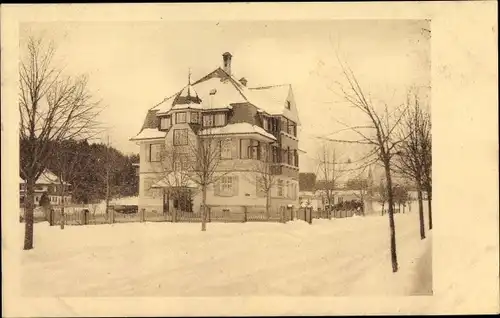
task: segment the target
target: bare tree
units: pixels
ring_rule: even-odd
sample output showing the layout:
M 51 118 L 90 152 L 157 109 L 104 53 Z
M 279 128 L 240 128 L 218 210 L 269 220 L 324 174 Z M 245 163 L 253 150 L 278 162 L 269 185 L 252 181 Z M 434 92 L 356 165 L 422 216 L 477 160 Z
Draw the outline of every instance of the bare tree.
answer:
M 96 133 L 97 125 L 96 118 L 99 112 L 99 103 L 94 101 L 87 88 L 88 79 L 84 76 L 75 77 L 63 75 L 62 70 L 55 67 L 53 61 L 55 50 L 52 45 L 46 45 L 43 40 L 30 37 L 27 42 L 20 60 L 19 70 L 20 84 L 19 100 L 20 122 L 20 146 L 24 148 L 26 154 L 21 161 L 21 173 L 27 184 L 26 189 L 26 214 L 24 250 L 33 249 L 34 184 L 45 169 L 48 159 L 53 155 L 51 147 L 54 142 L 70 139 L 77 139 L 89 137 Z
M 388 191 L 387 192 L 388 210 L 390 233 L 390 248 L 392 268 L 393 272 L 397 272 L 398 268 L 396 242 L 396 235 L 394 217 L 394 199 L 392 189 L 392 167 L 396 150 L 396 146 L 402 141 L 396 133 L 396 129 L 399 125 L 406 111 L 407 105 L 403 104 L 390 110 L 386 103 L 383 110 L 377 109 L 370 96 L 365 93 L 354 73 L 347 64 L 343 63 L 338 57 L 339 64 L 344 78 L 347 83 L 346 85 L 337 82 L 340 93 L 332 89 L 333 92 L 339 95 L 353 108 L 363 115 L 368 123 L 367 125 L 357 126 L 344 125 L 347 130 L 356 134 L 359 139 L 337 139 L 329 138 L 330 140 L 345 143 L 362 145 L 372 147 L 364 157 L 367 161 L 364 166 L 377 162 L 383 167 Z
M 384 215 L 384 208 L 388 198 L 388 194 L 387 187 L 383 180 L 381 179 L 380 183 L 379 183 L 377 199 L 381 206 L 381 214 Z
M 428 216 L 429 230 L 432 230 L 433 226 L 432 221 L 432 145 L 431 122 L 430 113 L 423 113 L 423 122 L 420 129 L 418 131 L 420 138 L 422 155 L 423 173 L 423 185 L 427 193 L 428 209 Z
M 426 138 L 428 124 L 430 123 L 423 109 L 421 108 L 418 95 L 414 93 L 412 102 L 408 97 L 408 104 L 412 105 L 405 116 L 399 131 L 401 137 L 405 140 L 399 144 L 397 148 L 397 159 L 393 167 L 396 172 L 413 181 L 417 188 L 417 195 L 419 211 L 419 217 L 420 233 L 421 239 L 425 239 L 425 224 L 423 208 L 423 193 L 426 176 L 425 171 L 426 167 L 424 167 L 427 160 L 427 153 L 423 153 L 428 149 L 427 141 L 423 139 Z
M 232 169 L 228 166 L 223 168 L 221 166 L 221 138 L 217 137 L 214 132 L 214 128 L 207 128 L 200 131 L 198 135 L 186 135 L 190 163 L 189 179 L 196 184 L 197 184 L 202 193 L 202 215 L 201 220 L 202 226 L 201 230 L 206 232 L 207 214 L 207 191 L 210 186 L 218 183 L 220 179 L 230 173 Z
M 260 160 L 256 161 L 251 165 L 250 169 L 250 173 L 246 175 L 248 181 L 256 186 L 257 195 L 261 195 L 266 197 L 265 214 L 268 220 L 270 216 L 271 196 L 272 190 L 277 184 L 277 175 L 274 170 L 274 166 L 272 160 L 271 154 L 269 150 L 270 148 L 266 145 L 260 153 Z
M 76 188 L 80 178 L 85 172 L 88 167 L 90 161 L 87 153 L 76 151 L 79 146 L 71 147 L 70 143 L 76 143 L 73 141 L 64 141 L 57 148 L 51 159 L 51 166 L 54 167 L 54 172 L 56 173 L 58 180 L 57 192 L 61 198 L 60 206 L 61 210 L 61 216 L 60 225 L 61 229 L 64 229 L 65 223 L 65 207 L 67 203 L 65 199 L 68 194 L 69 187 Z
M 323 196 L 328 203 L 326 209 L 327 217 L 331 220 L 331 211 L 334 204 L 335 192 L 339 186 L 339 181 L 343 176 L 345 171 L 344 164 L 339 161 L 336 154 L 336 150 L 332 142 L 324 141 L 318 153 L 318 160 L 317 173 L 319 180 L 315 183 L 318 185 L 317 190 L 320 190 Z
M 165 187 L 169 197 L 173 199 L 174 203 L 173 210 L 173 222 L 177 222 L 177 213 L 180 208 L 182 202 L 189 204 L 189 202 L 185 202 L 187 199 L 186 193 L 192 191 L 190 186 L 191 182 L 191 177 L 189 173 L 190 163 L 189 158 L 190 156 L 188 147 L 177 146 L 172 143 L 167 143 L 161 150 L 160 169 L 160 174 L 162 177 L 161 182 L 163 187 Z

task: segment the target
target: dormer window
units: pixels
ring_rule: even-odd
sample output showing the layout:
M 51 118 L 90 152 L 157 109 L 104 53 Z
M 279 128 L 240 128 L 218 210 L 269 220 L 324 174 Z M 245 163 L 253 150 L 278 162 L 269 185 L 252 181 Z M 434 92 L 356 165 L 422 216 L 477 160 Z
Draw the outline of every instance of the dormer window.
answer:
M 286 107 L 287 109 L 291 109 L 291 102 L 290 101 L 286 101 Z
M 182 123 L 186 123 L 187 122 L 186 113 L 186 112 L 180 112 L 176 113 L 176 124 Z
M 203 117 L 203 126 L 206 127 L 219 127 L 224 126 L 226 125 L 227 117 L 225 113 L 223 112 L 218 112 L 220 113 L 212 114 L 204 114 Z
M 169 116 L 165 116 L 167 117 L 162 117 L 160 120 L 160 129 L 164 130 L 168 130 L 171 126 L 171 117 Z
M 212 114 L 204 114 L 203 117 L 203 126 L 206 127 L 212 127 L 214 124 L 214 119 Z
M 268 118 L 264 116 L 263 119 L 263 126 L 264 130 L 268 131 L 269 129 L 269 122 Z
M 191 112 L 190 117 L 190 122 L 193 123 L 199 123 L 200 121 L 200 114 L 197 112 Z
M 226 114 L 224 113 L 217 113 L 215 116 L 215 126 L 225 126 L 226 124 Z

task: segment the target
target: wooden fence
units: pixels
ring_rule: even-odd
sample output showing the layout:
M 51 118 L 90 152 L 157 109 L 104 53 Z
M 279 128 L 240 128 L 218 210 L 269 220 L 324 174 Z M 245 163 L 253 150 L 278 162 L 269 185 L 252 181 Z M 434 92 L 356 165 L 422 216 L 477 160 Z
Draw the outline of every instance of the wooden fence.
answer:
M 140 211 L 123 213 L 110 206 L 107 214 L 103 211 L 97 213 L 87 205 L 65 206 L 64 219 L 64 225 L 90 225 L 119 223 L 142 222 L 176 222 L 199 223 L 202 221 L 202 217 L 201 212 L 195 212 L 173 211 L 167 212 L 141 209 Z M 207 222 L 216 222 L 229 223 L 236 222 L 240 223 L 245 222 L 279 222 L 284 223 L 295 220 L 301 220 L 310 223 L 316 218 L 327 218 L 327 213 L 324 211 L 313 211 L 312 208 L 304 208 L 294 209 L 286 206 L 282 206 L 277 209 L 271 209 L 268 216 L 264 208 L 257 206 L 209 206 L 207 213 Z M 61 224 L 62 214 L 62 210 L 60 206 L 53 206 L 50 213 L 46 216 L 40 208 L 35 211 L 35 218 L 37 222 L 47 221 L 53 225 L 57 225 Z M 20 221 L 24 221 L 23 216 Z

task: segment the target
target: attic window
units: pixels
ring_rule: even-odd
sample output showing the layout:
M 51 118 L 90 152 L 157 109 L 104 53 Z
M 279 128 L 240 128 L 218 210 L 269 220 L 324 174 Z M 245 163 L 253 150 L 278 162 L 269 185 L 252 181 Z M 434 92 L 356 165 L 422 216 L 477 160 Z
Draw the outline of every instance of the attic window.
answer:
M 287 109 L 291 109 L 291 105 L 290 101 L 287 101 L 286 103 L 286 107 Z
M 214 95 L 218 92 L 217 91 L 216 89 L 212 89 L 211 91 L 210 89 L 210 95 Z

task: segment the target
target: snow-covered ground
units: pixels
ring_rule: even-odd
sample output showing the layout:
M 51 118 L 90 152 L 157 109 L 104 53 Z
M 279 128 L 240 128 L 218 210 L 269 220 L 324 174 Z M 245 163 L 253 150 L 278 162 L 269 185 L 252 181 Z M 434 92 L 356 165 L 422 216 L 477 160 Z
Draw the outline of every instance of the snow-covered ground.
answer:
M 419 239 L 418 215 L 414 209 L 412 213 L 396 215 L 398 257 L 400 269 L 397 274 L 392 274 L 389 253 L 388 216 L 358 217 L 328 220 L 314 220 L 312 226 L 300 220 L 285 224 L 273 223 L 209 223 L 207 232 L 201 232 L 198 223 L 138 223 L 67 227 L 63 230 L 40 223 L 35 225 L 35 250 L 22 252 L 22 291 L 25 296 L 67 297 L 90 296 L 285 296 L 412 295 L 432 293 L 431 234 L 424 242 Z

